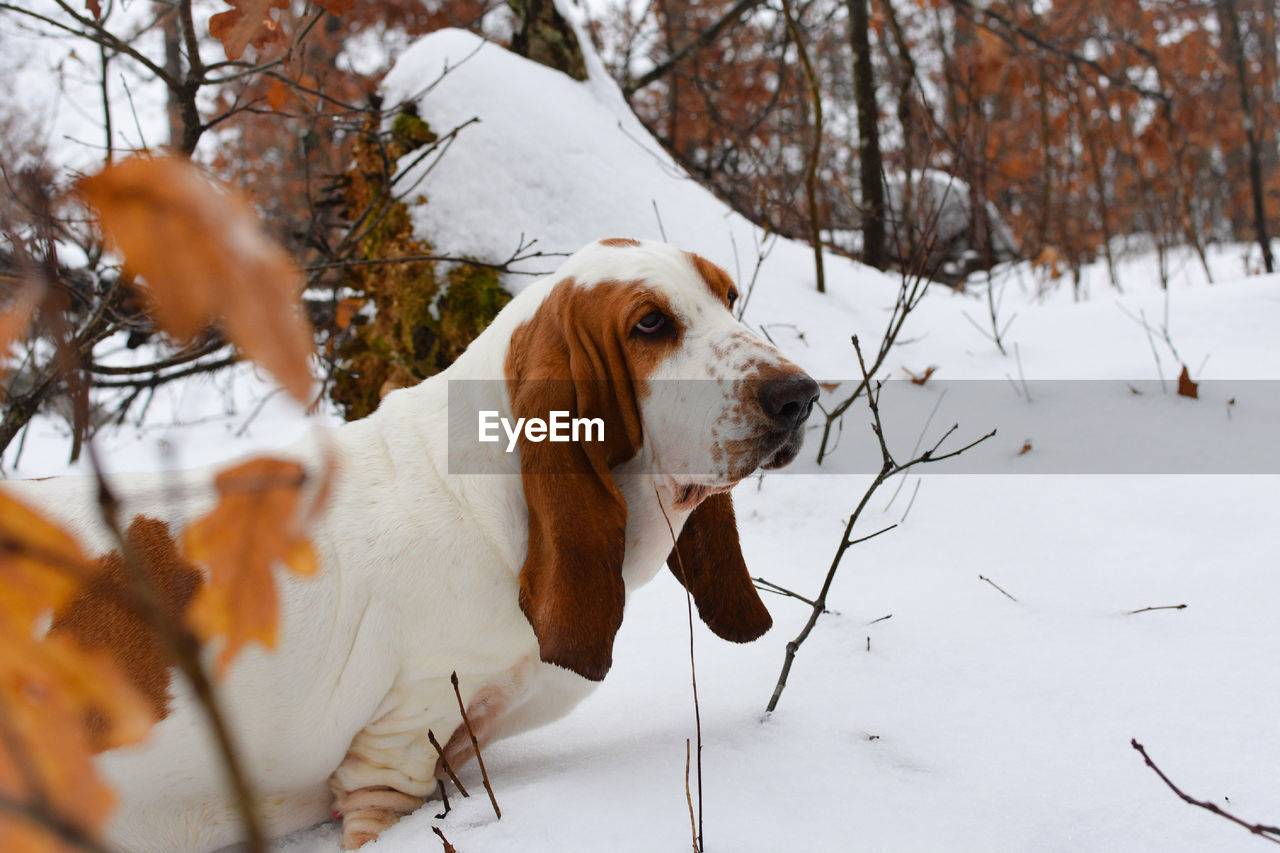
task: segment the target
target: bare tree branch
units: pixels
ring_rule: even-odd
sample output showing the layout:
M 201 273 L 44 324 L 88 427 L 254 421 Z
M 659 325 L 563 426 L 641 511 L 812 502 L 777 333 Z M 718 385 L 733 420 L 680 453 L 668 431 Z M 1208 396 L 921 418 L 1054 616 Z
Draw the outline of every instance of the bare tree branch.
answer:
M 715 41 L 724 31 L 734 24 L 747 12 L 762 4 L 765 0 L 740 0 L 715 23 L 673 54 L 669 58 L 635 80 L 623 86 L 623 92 L 628 98 L 637 91 L 650 85 L 668 74 L 693 53 Z

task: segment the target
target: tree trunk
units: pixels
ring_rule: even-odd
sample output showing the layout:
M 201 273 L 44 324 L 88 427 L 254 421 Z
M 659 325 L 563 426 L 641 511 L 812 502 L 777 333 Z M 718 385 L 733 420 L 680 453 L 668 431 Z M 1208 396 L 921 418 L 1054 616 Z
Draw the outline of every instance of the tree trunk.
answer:
M 794 42 L 808 88 L 808 97 L 811 114 L 812 145 L 806 164 L 805 183 L 811 243 L 814 255 L 816 288 L 819 293 L 825 292 L 825 267 L 823 255 L 822 222 L 818 196 L 817 177 L 823 130 L 823 114 L 820 89 L 798 22 L 793 15 L 789 0 L 782 0 L 782 6 L 788 30 Z
M 1249 173 L 1256 238 L 1261 248 L 1265 271 L 1270 273 L 1275 271 L 1275 267 L 1266 220 L 1260 146 L 1250 97 L 1243 43 L 1235 0 L 1215 0 L 1222 34 L 1225 59 L 1234 67 L 1248 152 Z
M 181 36 L 179 15 L 175 9 L 167 9 L 156 3 L 160 18 L 164 49 L 164 70 L 174 80 L 181 80 L 183 76 L 183 65 L 181 53 Z M 182 150 L 185 139 L 184 107 L 178 92 L 169 88 L 166 107 L 169 135 L 168 146 L 175 151 Z
M 909 262 L 915 257 L 917 245 L 916 225 L 919 221 L 914 195 L 914 174 L 916 170 L 916 132 L 912 93 L 917 73 L 911 50 L 893 6 L 892 0 L 882 0 L 882 10 L 895 44 L 901 69 L 897 89 L 897 114 L 903 137 L 902 171 L 903 177 L 897 211 L 890 211 L 885 205 L 886 233 L 890 215 L 894 217 L 894 252 L 897 258 Z
M 878 269 L 887 267 L 885 215 L 885 195 L 882 177 L 882 160 L 878 130 L 878 110 L 870 52 L 868 0 L 846 0 L 850 17 L 855 101 L 858 115 L 860 193 L 862 209 L 863 262 Z

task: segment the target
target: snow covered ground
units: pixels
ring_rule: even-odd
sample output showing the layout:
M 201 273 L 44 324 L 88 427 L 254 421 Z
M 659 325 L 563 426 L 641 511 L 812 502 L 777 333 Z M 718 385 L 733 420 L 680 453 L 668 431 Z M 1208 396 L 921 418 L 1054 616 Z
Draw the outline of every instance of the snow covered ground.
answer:
M 1253 821 L 1280 822 L 1280 728 L 1274 723 L 1280 680 L 1277 476 L 1262 474 L 1191 476 L 1193 459 L 1174 456 L 1149 475 L 1070 474 L 1083 458 L 1052 399 L 1024 400 L 1007 378 L 1092 380 L 1087 387 L 1113 390 L 1146 379 L 1143 395 L 1124 393 L 1117 417 L 1155 439 L 1187 429 L 1202 443 L 1255 441 L 1280 422 L 1273 380 L 1280 380 L 1280 276 L 1244 278 L 1243 249 L 1217 252 L 1213 286 L 1194 273 L 1176 277 L 1165 301 L 1152 255 L 1126 261 L 1122 295 L 1096 277 L 1078 301 L 1067 284 L 1045 295 L 1025 266 L 998 282 L 1009 327 L 1006 357 L 969 322 L 987 325 L 984 293 L 934 288 L 911 317 L 883 375 L 937 366 L 936 378 L 914 392 L 934 400 L 941 380 L 983 380 L 1003 386 L 1006 398 L 986 407 L 960 407 L 958 442 L 1000 427 L 977 474 L 926 475 L 890 483 L 872 501 L 854 535 L 900 526 L 848 552 L 818 626 L 801 649 L 776 713 L 763 717 L 785 650 L 810 613 L 801 601 L 767 595 L 776 627 L 754 645 L 732 646 L 694 627 L 703 740 L 705 846 L 712 851 L 1216 851 L 1256 849 L 1263 843 L 1236 826 L 1178 801 L 1128 745 L 1134 736 L 1184 789 Z M 421 102 L 421 112 L 439 132 L 479 115 L 420 187 L 417 227 L 441 251 L 505 258 L 522 232 L 546 252 L 567 252 L 601 236 L 666 237 L 725 266 L 747 291 L 761 234 L 678 170 L 631 115 L 596 61 L 591 82 L 576 83 L 459 31 L 443 31 L 408 48 L 386 81 L 390 100 L 409 95 L 461 61 Z M 496 821 L 484 796 L 453 800 L 454 812 L 438 821 L 436 803 L 403 821 L 367 850 L 390 853 L 440 849 L 434 825 L 461 851 L 651 851 L 689 849 L 690 823 L 685 798 L 685 739 L 694 737 L 686 598 L 665 572 L 630 601 L 609 678 L 570 718 L 485 751 L 503 818 Z M 779 240 L 763 262 L 744 317 L 817 378 L 857 378 L 850 334 L 878 343 L 899 279 L 829 256 L 827 295 L 814 293 L 811 251 L 804 245 Z M 863 474 L 778 473 L 744 483 L 735 493 L 744 550 L 754 573 L 807 596 L 817 594 L 849 514 L 871 479 Z M 195 463 L 288 442 L 311 423 L 277 395 L 254 413 L 267 385 L 242 379 L 174 388 L 154 411 L 180 414 L 182 424 L 128 428 L 104 439 L 108 456 L 119 470 Z M 31 429 L 16 476 L 64 471 L 65 440 L 47 419 Z M 337 851 L 338 830 L 326 824 L 278 844 L 289 853 Z M 1206 385 L 1199 401 L 1159 392 L 1159 377 L 1172 381 L 1183 363 Z M 890 436 L 903 454 L 915 443 L 932 407 L 924 404 Z M 846 434 L 866 433 L 868 417 L 860 402 L 845 419 Z M 1107 447 L 1106 423 L 1086 422 L 1090 447 Z M 1257 471 L 1280 472 L 1276 449 L 1261 447 Z M 1028 462 L 1057 452 L 1049 473 L 1027 474 Z M 928 434 L 934 438 L 955 419 L 940 413 Z M 463 782 L 479 793 L 479 771 L 471 765 Z M 527 268 L 550 271 L 556 258 L 541 258 Z M 1130 613 L 1148 606 L 1186 605 L 1185 609 Z M 802 467 L 813 472 L 814 432 Z

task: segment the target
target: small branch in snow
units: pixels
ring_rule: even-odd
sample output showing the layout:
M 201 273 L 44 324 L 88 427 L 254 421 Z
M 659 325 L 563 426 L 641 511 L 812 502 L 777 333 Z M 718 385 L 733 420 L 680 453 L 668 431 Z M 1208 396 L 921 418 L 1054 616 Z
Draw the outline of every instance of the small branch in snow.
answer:
M 1243 827 L 1252 833 L 1273 843 L 1280 844 L 1280 827 L 1247 822 L 1225 811 L 1212 802 L 1195 799 L 1184 792 L 1163 773 L 1150 757 L 1143 746 L 1134 739 L 1131 739 L 1131 746 L 1142 755 L 1145 762 L 1174 793 L 1186 803 L 1199 807 Z
M 656 199 L 651 199 L 651 203 L 655 214 L 660 234 L 664 242 L 667 242 L 667 237 L 659 209 L 656 202 Z
M 989 584 L 1012 601 L 1018 602 L 1018 599 L 1017 599 L 991 580 L 980 574 L 979 579 Z
M 878 439 L 882 457 L 882 468 L 865 492 L 846 523 L 841 539 L 819 594 L 813 601 L 811 615 L 799 635 L 787 645 L 782 669 L 766 709 L 766 716 L 776 709 L 798 650 L 814 628 L 818 619 L 826 611 L 826 599 L 844 555 L 850 547 L 887 532 L 897 526 L 891 525 L 864 537 L 852 538 L 854 527 L 874 493 L 889 479 L 918 465 L 944 460 L 961 454 L 997 434 L 995 429 L 955 451 L 938 454 L 940 447 L 959 426 L 954 425 L 944 433 L 933 446 L 903 464 L 895 461 L 887 445 L 879 408 L 879 396 L 882 383 L 873 384 L 857 336 L 853 336 L 852 342 L 863 377 L 858 388 L 866 390 L 867 403 L 872 415 L 872 429 Z M 856 392 L 846 403 L 851 403 L 857 396 Z
M 918 477 L 916 485 L 909 502 L 898 524 L 904 523 L 910 511 L 914 504 L 917 495 L 920 489 L 922 483 L 922 479 Z
M 678 546 L 677 538 L 660 496 L 655 486 L 655 496 L 668 528 L 677 562 L 680 568 L 680 576 L 685 587 L 688 619 L 691 679 L 695 718 L 695 735 L 697 742 L 697 773 L 698 805 L 697 822 L 694 833 L 693 842 L 694 853 L 701 853 L 703 846 L 702 804 L 703 800 L 702 783 L 702 764 L 701 760 L 702 746 L 700 710 L 696 678 L 696 665 L 694 651 L 694 633 L 692 596 L 687 584 L 684 580 L 690 577 L 685 570 Z M 686 768 L 686 790 L 688 794 L 688 768 Z M 691 820 L 693 820 L 692 803 L 690 798 Z
M 429 741 L 438 754 L 442 766 L 449 778 L 464 798 L 469 798 L 469 794 L 456 775 L 445 756 L 444 751 L 435 735 L 433 731 L 428 730 L 428 737 Z
M 1185 604 L 1160 606 L 1150 606 L 1135 610 L 1128 611 L 1126 615 L 1132 615 L 1145 612 L 1160 610 L 1179 610 L 1186 609 L 1188 605 L 1184 603 Z
M 460 693 L 459 682 L 456 670 L 451 675 L 451 682 L 454 689 L 464 726 L 471 741 L 482 776 L 483 783 L 497 818 L 501 820 L 501 812 L 492 789 L 483 760 L 478 742 L 471 725 Z
M 698 834 L 695 819 L 695 814 L 690 786 L 690 740 L 686 737 L 686 752 L 685 785 L 686 799 L 690 818 L 691 826 L 692 849 L 694 853 L 700 853 L 698 841 Z
M 456 849 L 447 839 L 440 828 L 434 825 L 432 828 L 433 833 L 441 840 L 443 847 L 443 853 L 457 853 Z

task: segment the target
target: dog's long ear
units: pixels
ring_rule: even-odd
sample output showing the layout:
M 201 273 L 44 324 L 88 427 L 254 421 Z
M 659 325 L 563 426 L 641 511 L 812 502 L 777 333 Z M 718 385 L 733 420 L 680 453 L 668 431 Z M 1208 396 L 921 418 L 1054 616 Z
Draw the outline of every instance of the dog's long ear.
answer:
M 696 507 L 686 521 L 667 563 L 670 569 L 692 595 L 700 617 L 713 632 L 724 639 L 739 643 L 755 640 L 769 630 L 773 620 L 754 587 L 741 552 L 731 498 L 728 493 L 713 494 Z
M 530 441 L 522 430 L 519 440 L 522 481 L 529 517 L 528 553 L 520 574 L 519 602 L 538 639 L 541 659 L 571 670 L 590 680 L 601 680 L 611 667 L 613 639 L 622 621 L 625 596 L 622 569 L 625 552 L 627 505 L 609 469 L 636 454 L 642 440 L 638 409 L 616 330 L 609 326 L 607 312 L 600 304 L 587 304 L 580 289 L 570 280 L 556 285 L 533 318 L 514 333 L 507 361 L 508 391 L 515 417 L 549 419 L 552 411 L 568 412 L 572 418 L 600 418 L 604 424 L 604 440 Z M 599 438 L 585 429 L 579 437 Z

